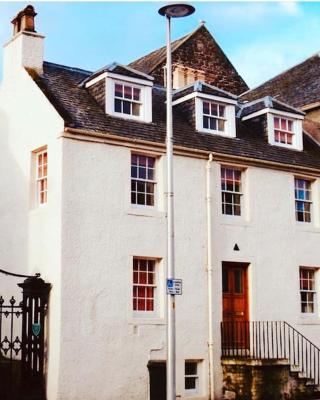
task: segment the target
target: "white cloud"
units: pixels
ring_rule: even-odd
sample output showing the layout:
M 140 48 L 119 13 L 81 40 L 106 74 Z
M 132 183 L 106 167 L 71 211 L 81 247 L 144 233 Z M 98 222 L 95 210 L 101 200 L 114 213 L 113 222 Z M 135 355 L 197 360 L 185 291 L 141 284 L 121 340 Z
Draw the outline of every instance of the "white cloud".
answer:
M 319 51 L 319 46 L 316 40 L 310 40 L 311 37 L 317 38 L 316 32 L 319 32 L 319 27 L 314 24 L 314 29 L 305 30 L 305 35 L 303 34 L 294 34 L 277 38 L 270 38 L 266 37 L 263 41 L 252 42 L 251 44 L 243 45 L 235 50 L 232 56 L 232 60 L 238 71 L 251 88 L 256 86 L 271 78 L 289 68 L 301 62 L 315 53 Z M 308 27 L 313 27 L 312 22 Z
M 279 3 L 280 8 L 282 9 L 284 13 L 288 14 L 290 16 L 300 16 L 302 15 L 302 11 L 298 3 L 297 2 L 285 1 L 281 1 L 283 2 Z

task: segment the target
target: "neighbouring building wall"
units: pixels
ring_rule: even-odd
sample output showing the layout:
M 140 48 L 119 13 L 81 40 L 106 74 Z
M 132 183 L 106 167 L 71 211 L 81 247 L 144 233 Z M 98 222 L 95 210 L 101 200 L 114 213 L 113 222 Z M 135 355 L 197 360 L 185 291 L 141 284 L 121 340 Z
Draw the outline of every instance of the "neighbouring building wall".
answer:
M 56 371 L 59 364 L 60 328 L 60 251 L 61 239 L 60 235 L 61 181 L 61 141 L 58 137 L 63 130 L 63 124 L 62 120 L 26 71 L 21 67 L 16 66 L 14 76 L 5 74 L 0 91 L 0 124 L 2 156 L 0 163 L 1 173 L 0 222 L 1 226 L 0 237 L 1 242 L 0 265 L 9 271 L 25 274 L 34 274 L 39 271 L 43 279 L 52 284 L 49 308 L 50 312 L 48 340 L 49 344 L 48 353 L 50 361 L 48 368 L 48 391 L 53 394 L 49 399 L 55 399 L 56 385 Z M 48 153 L 48 179 L 49 187 L 48 204 L 39 207 L 35 203 L 35 156 L 33 152 L 46 146 Z M 17 284 L 24 279 L 6 278 L 5 285 L 1 284 L 1 294 L 13 295 Z M 17 299 L 21 297 L 17 290 Z M 1 275 L 1 283 L 5 282 Z
M 189 39 L 173 52 L 172 57 L 173 65 L 177 65 L 201 71 L 204 75 L 204 81 L 234 94 L 239 95 L 249 89 L 245 82 L 233 66 L 218 44 L 211 35 L 209 31 L 203 26 Z M 165 60 L 149 73 L 155 78 L 155 82 L 164 86 L 164 74 Z M 202 79 L 201 75 L 198 79 Z
M 165 360 L 164 283 L 166 248 L 166 220 L 164 211 L 164 157 L 159 155 L 157 166 L 157 205 L 155 210 L 133 207 L 130 203 L 130 149 L 102 143 L 63 139 L 63 180 L 61 292 L 62 312 L 61 334 L 62 342 L 59 383 L 59 399 L 77 399 L 86 392 L 86 399 L 96 399 L 98 395 L 115 400 L 127 397 L 129 387 L 131 400 L 147 398 L 149 381 L 147 365 L 149 361 Z M 320 258 L 317 248 L 320 233 L 319 216 L 316 212 L 319 203 L 318 180 L 314 183 L 313 199 L 314 203 L 313 223 L 303 224 L 295 222 L 294 177 L 292 173 L 263 168 L 242 166 L 243 192 L 242 217 L 221 215 L 220 164 L 213 163 L 212 189 L 213 196 L 212 249 L 214 260 L 214 353 L 215 387 L 217 399 L 221 393 L 222 373 L 220 358 L 220 322 L 222 318 L 222 261 L 249 263 L 249 316 L 251 320 L 286 320 L 319 345 L 320 321 L 318 312 L 312 317 L 300 314 L 299 266 L 320 267 Z M 206 399 L 208 391 L 207 332 L 206 227 L 206 160 L 175 156 L 176 277 L 183 279 L 183 295 L 177 298 L 177 394 L 184 398 L 184 360 L 200 360 L 201 395 L 195 398 Z M 157 318 L 150 319 L 132 316 L 132 260 L 134 256 L 146 257 L 159 259 L 159 291 L 162 307 Z M 236 243 L 240 251 L 233 250 Z
M 320 123 L 320 108 L 316 108 L 314 109 L 305 111 L 306 113 L 306 118 L 310 119 L 316 122 Z

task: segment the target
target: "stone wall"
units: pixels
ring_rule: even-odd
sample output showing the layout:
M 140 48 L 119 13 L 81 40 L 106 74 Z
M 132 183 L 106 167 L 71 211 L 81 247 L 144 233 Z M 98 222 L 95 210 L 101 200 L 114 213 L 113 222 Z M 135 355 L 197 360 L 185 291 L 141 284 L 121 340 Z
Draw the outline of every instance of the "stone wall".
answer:
M 185 67 L 193 68 L 204 72 L 206 82 L 237 95 L 238 95 L 248 90 L 248 87 L 217 43 L 213 38 L 207 29 L 203 26 L 188 40 L 180 46 L 177 50 L 172 53 L 172 60 L 173 64 L 183 65 Z M 164 85 L 164 70 L 165 60 L 155 68 L 151 73 L 157 84 Z
M 243 400 L 304 400 L 313 398 L 314 391 L 314 387 L 308 379 L 304 378 L 300 378 L 298 372 L 290 372 L 290 366 L 286 360 L 223 360 L 223 375 L 224 383 L 223 387 L 224 399 Z

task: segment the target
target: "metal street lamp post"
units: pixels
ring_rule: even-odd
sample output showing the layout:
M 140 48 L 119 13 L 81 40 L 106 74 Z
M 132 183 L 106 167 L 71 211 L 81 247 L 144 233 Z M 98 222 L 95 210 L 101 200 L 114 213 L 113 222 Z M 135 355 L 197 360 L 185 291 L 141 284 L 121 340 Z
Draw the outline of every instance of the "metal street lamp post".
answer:
M 175 18 L 184 17 L 192 14 L 196 10 L 193 6 L 185 4 L 169 4 L 159 9 L 159 14 L 166 17 L 166 78 L 167 94 L 166 103 L 167 101 L 166 114 L 167 131 L 166 140 L 167 170 L 167 279 L 174 279 L 175 275 L 174 260 L 174 201 L 173 178 L 173 137 L 172 114 L 172 71 L 171 48 L 171 18 Z M 167 378 L 167 400 L 176 400 L 176 342 L 175 335 L 176 331 L 175 322 L 175 294 L 167 294 L 167 366 L 166 370 Z

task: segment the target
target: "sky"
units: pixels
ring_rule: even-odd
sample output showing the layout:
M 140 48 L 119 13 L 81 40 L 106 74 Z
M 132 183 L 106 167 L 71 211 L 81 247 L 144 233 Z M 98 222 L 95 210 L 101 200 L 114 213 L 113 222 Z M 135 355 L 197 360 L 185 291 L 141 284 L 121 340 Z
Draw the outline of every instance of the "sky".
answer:
M 199 21 L 204 20 L 208 29 L 246 82 L 252 88 L 312 55 L 320 51 L 320 2 L 210 2 L 188 1 L 197 8 L 194 14 L 186 18 L 172 20 L 172 40 L 176 39 L 198 28 Z M 126 64 L 164 45 L 165 41 L 165 20 L 156 11 L 165 3 L 153 2 L 48 2 L 32 2 L 38 14 L 36 18 L 36 31 L 45 35 L 45 60 L 57 63 L 94 71 L 114 61 Z M 30 2 L 0 2 L 0 41 L 2 45 L 12 37 L 12 26 L 10 22 L 17 12 Z M 0 78 L 2 75 L 2 50 L 0 50 Z

